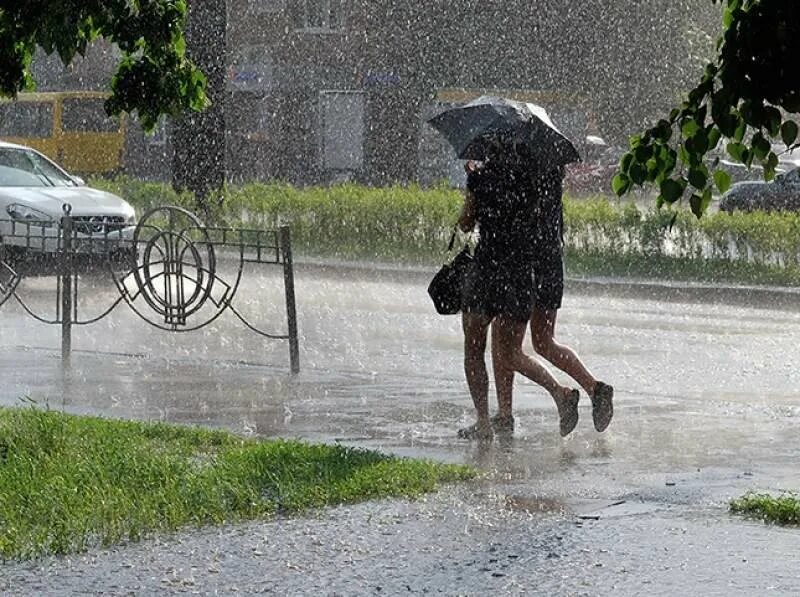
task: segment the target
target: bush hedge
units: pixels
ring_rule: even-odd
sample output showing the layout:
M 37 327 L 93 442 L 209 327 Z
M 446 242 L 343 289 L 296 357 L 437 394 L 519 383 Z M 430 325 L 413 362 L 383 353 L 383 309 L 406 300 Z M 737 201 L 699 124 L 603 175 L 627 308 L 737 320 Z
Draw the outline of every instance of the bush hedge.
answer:
M 575 275 L 601 275 L 793 285 L 800 285 L 800 213 L 712 213 L 698 220 L 687 210 L 656 209 L 600 196 L 588 198 L 565 198 L 565 219 L 568 273 Z M 220 197 L 212 197 L 215 218 L 232 226 L 271 227 L 286 223 L 291 226 L 295 251 L 302 255 L 355 259 L 368 259 L 416 264 L 434 264 L 442 261 L 446 244 L 461 206 L 461 192 L 447 187 L 423 188 L 414 185 L 373 188 L 352 184 L 304 188 L 278 183 L 254 183 L 224 188 Z M 129 200 L 140 214 L 156 205 L 173 204 L 194 208 L 192 196 L 176 194 L 169 185 L 124 178 L 91 182 Z

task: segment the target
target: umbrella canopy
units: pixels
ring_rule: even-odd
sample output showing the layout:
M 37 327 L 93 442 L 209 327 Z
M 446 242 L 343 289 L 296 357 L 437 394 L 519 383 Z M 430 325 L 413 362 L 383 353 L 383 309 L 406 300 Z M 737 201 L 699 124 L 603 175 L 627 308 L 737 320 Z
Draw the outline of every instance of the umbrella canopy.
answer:
M 557 166 L 581 160 L 578 152 L 570 140 L 557 129 L 543 107 L 537 105 L 494 96 L 482 96 L 463 105 L 449 109 L 427 121 L 447 139 L 460 159 L 484 160 L 498 143 L 505 144 L 512 143 L 524 149 L 527 157 L 539 163 Z

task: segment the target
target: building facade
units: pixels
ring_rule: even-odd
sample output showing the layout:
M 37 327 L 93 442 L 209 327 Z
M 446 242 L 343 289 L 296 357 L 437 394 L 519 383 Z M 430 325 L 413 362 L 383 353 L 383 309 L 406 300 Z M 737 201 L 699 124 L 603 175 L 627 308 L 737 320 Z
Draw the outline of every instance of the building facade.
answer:
M 691 37 L 698 13 L 675 7 L 672 0 L 644 0 L 633 2 L 539 0 L 352 0 L 227 0 L 226 61 L 224 90 L 225 166 L 227 180 L 235 182 L 278 179 L 302 185 L 352 180 L 368 184 L 458 182 L 462 174 L 460 164 L 425 120 L 445 107 L 488 92 L 543 104 L 559 127 L 580 146 L 587 135 L 601 136 L 612 144 L 625 144 L 627 135 L 665 112 L 691 82 L 699 64 L 697 54 L 712 51 L 711 38 Z M 169 179 L 174 166 L 173 127 L 166 121 L 154 136 L 146 136 L 131 122 L 125 160 L 129 173 L 136 176 Z M 68 72 L 43 59 L 35 78 L 46 87 L 96 88 L 109 81 L 115 53 L 104 46 Z M 689 0 L 697 9 L 710 11 L 705 0 Z
M 229 0 L 228 42 L 231 58 L 228 73 L 228 165 L 233 179 L 276 178 L 302 183 L 356 180 L 370 184 L 419 181 L 425 184 L 460 176 L 460 167 L 425 120 L 443 107 L 485 93 L 502 94 L 543 104 L 559 127 L 580 145 L 587 135 L 602 136 L 612 143 L 625 143 L 626 135 L 673 105 L 696 71 L 689 31 L 693 24 L 668 0 L 629 3 L 586 0 L 579 3 L 560 0 L 468 0 L 458 3 L 440 0 Z

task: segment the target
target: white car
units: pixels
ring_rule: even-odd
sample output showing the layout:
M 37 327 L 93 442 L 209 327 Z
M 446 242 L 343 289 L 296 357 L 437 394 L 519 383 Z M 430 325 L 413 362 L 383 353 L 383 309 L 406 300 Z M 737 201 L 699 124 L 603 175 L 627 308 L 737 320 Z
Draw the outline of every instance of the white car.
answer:
M 72 249 L 78 253 L 99 255 L 131 253 L 130 243 L 125 244 L 132 236 L 136 220 L 135 210 L 128 202 L 113 194 L 88 187 L 81 179 L 70 175 L 42 154 L 30 148 L 0 141 L 0 256 L 6 261 L 46 260 L 57 253 L 63 240 L 59 241 L 61 219 L 65 214 L 66 205 L 73 222 Z

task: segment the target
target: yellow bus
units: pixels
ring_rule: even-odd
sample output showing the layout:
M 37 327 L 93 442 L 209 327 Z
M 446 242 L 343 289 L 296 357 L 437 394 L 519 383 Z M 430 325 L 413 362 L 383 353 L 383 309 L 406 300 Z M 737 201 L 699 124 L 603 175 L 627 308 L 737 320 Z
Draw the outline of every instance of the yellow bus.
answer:
M 104 103 L 109 94 L 101 92 L 81 91 L 22 93 L 14 100 L 0 100 L 0 139 L 34 148 L 51 158 L 69 172 L 88 175 L 107 174 L 119 171 L 122 167 L 125 133 L 125 120 L 108 117 L 104 109 Z

